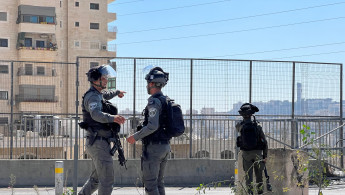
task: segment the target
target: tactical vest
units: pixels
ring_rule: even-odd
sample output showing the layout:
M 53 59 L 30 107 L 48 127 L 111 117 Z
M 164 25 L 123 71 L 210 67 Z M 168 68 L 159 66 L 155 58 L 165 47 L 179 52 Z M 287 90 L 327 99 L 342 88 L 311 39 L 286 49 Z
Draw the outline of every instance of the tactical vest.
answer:
M 164 97 L 161 93 L 153 95 L 153 97 L 158 99 L 161 101 L 162 106 L 162 111 L 160 112 L 159 121 L 159 126 L 157 130 L 153 133 L 143 138 L 143 143 L 145 144 L 154 141 L 167 141 L 171 139 L 171 137 L 166 134 L 165 128 L 165 124 L 167 124 L 166 119 L 167 121 L 166 105 L 167 107 L 166 101 L 162 102 L 160 99 L 161 98 L 165 100 L 165 95 Z M 144 116 L 145 118 L 143 124 L 145 127 L 148 123 L 149 113 L 148 106 L 146 106 L 144 112 Z
M 110 131 L 108 131 L 112 129 L 117 131 L 118 128 L 118 131 L 120 127 L 117 123 L 101 123 L 96 121 L 92 119 L 91 115 L 85 108 L 84 102 L 84 98 L 88 92 L 97 91 L 92 86 L 84 95 L 82 98 L 82 106 L 83 120 L 91 130 L 95 131 L 97 130 L 99 134 L 99 136 L 107 137 L 111 137 L 112 135 Z M 110 103 L 110 102 L 103 99 L 102 100 L 102 112 L 107 113 L 114 115 L 118 114 L 117 113 L 117 108 Z

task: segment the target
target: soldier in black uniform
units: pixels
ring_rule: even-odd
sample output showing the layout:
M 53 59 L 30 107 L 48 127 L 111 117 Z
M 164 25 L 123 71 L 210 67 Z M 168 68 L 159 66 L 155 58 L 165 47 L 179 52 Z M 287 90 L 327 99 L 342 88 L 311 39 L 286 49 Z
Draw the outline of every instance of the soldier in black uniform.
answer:
M 265 163 L 267 158 L 268 146 L 266 138 L 261 125 L 255 120 L 254 113 L 260 111 L 256 106 L 249 103 L 245 103 L 240 107 L 239 114 L 243 117 L 242 121 L 236 124 L 236 128 L 238 132 L 243 132 L 242 129 L 250 126 L 255 128 L 248 128 L 247 132 L 248 131 L 253 131 L 241 136 L 241 141 L 238 140 L 237 146 L 241 149 L 242 153 L 243 163 L 243 169 L 245 173 L 246 185 L 248 194 L 253 194 L 254 189 L 253 182 L 253 171 L 254 169 L 256 180 L 257 186 L 256 186 L 258 194 L 263 194 L 263 177 L 262 173 L 264 169 L 265 165 L 262 163 Z M 243 144 L 242 140 L 246 139 L 247 140 L 251 139 L 243 136 L 253 135 L 254 140 L 257 144 L 251 148 Z M 254 118 L 252 121 L 252 115 Z M 252 132 L 256 131 L 256 133 Z
M 147 81 L 147 91 L 150 96 L 148 100 L 148 103 L 145 109 L 145 119 L 142 127 L 134 134 L 127 138 L 127 141 L 132 144 L 141 139 L 143 143 L 142 162 L 142 171 L 143 181 L 145 188 L 146 195 L 165 195 L 164 182 L 164 173 L 170 149 L 170 137 L 165 132 L 162 125 L 163 125 L 164 121 L 162 116 L 166 110 L 164 102 L 158 98 L 166 98 L 160 90 L 167 84 L 169 73 L 164 72 L 159 66 L 151 69 L 145 78 Z
M 109 123 L 116 123 L 120 125 L 125 122 L 125 117 L 118 115 L 112 115 L 105 112 L 105 100 L 109 100 L 116 96 L 122 98 L 126 92 L 118 90 L 115 91 L 111 90 L 105 90 L 107 86 L 108 78 L 116 76 L 115 70 L 110 65 L 104 65 L 98 66 L 92 68 L 86 73 L 91 85 L 90 89 L 84 94 L 82 104 L 83 122 L 81 126 L 87 130 L 86 152 L 91 156 L 92 162 L 92 169 L 91 175 L 78 194 L 81 195 L 90 195 L 98 189 L 98 195 L 110 195 L 112 192 L 114 181 L 113 159 L 110 153 L 110 146 L 108 138 L 112 137 L 113 132 L 109 130 Z

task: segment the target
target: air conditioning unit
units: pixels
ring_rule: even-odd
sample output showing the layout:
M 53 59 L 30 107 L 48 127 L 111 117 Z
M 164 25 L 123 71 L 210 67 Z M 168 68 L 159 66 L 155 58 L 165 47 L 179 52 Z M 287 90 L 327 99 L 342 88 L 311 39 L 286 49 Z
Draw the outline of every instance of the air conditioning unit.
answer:
M 101 48 L 103 50 L 107 50 L 107 45 L 102 45 Z

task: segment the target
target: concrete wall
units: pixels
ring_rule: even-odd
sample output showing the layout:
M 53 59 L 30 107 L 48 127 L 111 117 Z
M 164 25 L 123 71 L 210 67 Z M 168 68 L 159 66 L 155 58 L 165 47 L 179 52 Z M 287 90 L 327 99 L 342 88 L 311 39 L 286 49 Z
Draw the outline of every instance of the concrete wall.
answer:
M 165 177 L 165 182 L 167 186 L 198 186 L 203 183 L 206 184 L 211 182 L 228 180 L 234 176 L 234 168 L 235 160 L 221 160 L 199 159 L 176 159 L 168 161 Z M 35 185 L 40 187 L 45 186 L 54 186 L 55 162 L 57 160 L 0 160 L 1 173 L 0 176 L 0 187 L 9 187 L 10 175 L 13 174 L 16 178 L 15 187 L 31 187 Z M 140 160 L 127 160 L 127 170 L 119 165 L 117 160 L 114 160 L 115 176 L 116 186 L 141 186 L 140 173 Z M 89 176 L 91 167 L 91 160 L 79 160 L 78 171 L 78 185 L 82 186 Z M 73 160 L 64 160 L 64 177 L 68 180 L 67 185 L 72 187 L 73 167 Z
M 286 195 L 290 195 L 301 194 L 308 195 L 308 170 L 304 171 L 304 168 L 307 168 L 309 160 L 309 156 L 305 153 L 301 151 L 294 150 L 288 149 L 268 149 L 268 156 L 266 164 L 268 174 L 270 178 L 270 184 L 272 185 L 272 189 L 273 194 Z M 243 170 L 242 152 L 239 152 L 238 171 L 238 182 L 241 183 L 237 185 L 237 195 L 247 194 L 245 187 L 245 174 Z M 266 182 L 265 175 L 263 172 L 263 181 Z M 264 187 L 265 193 L 267 191 L 265 182 Z M 255 175 L 254 177 L 254 184 L 255 182 Z

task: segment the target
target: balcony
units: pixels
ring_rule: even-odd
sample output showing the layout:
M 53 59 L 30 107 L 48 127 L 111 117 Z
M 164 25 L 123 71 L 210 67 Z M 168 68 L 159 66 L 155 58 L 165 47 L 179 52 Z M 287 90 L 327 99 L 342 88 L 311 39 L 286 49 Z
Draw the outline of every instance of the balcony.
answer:
M 46 67 L 43 74 L 38 75 L 37 72 L 32 71 L 30 72 L 25 72 L 25 68 L 23 67 L 19 67 L 17 74 L 18 76 L 18 85 L 42 85 L 43 82 L 45 84 L 43 85 L 48 85 L 55 86 L 59 81 L 59 79 L 61 79 L 57 74 L 57 73 L 56 69 Z M 35 69 L 37 68 L 35 67 L 34 67 Z
M 108 57 L 116 57 L 116 44 L 107 44 L 106 47 L 106 51 L 108 51 L 104 54 Z
M 17 103 L 26 102 L 58 102 L 58 97 L 56 96 L 47 96 L 39 95 L 41 96 L 37 95 L 28 95 L 26 94 L 24 95 L 20 94 L 22 95 L 17 95 L 15 96 L 15 100 Z
M 108 23 L 111 22 L 115 21 L 117 19 L 116 14 L 117 13 L 114 13 L 108 12 Z
M 107 51 L 112 52 L 117 52 L 117 45 L 115 44 L 108 44 L 107 47 Z
M 116 35 L 118 30 L 117 31 L 117 26 L 108 26 L 108 33 L 107 35 L 108 41 L 111 41 L 116 39 Z
M 19 60 L 21 60 L 28 59 L 26 60 L 35 59 L 41 59 L 45 61 L 55 61 L 56 55 L 57 54 L 53 51 L 57 51 L 58 47 L 57 47 L 55 34 L 50 34 L 32 33 L 20 32 L 22 33 L 18 33 L 17 48 L 19 51 Z
M 51 50 L 48 48 L 41 48 L 23 47 L 19 47 L 19 53 L 18 51 L 19 56 L 19 60 L 24 61 L 32 61 L 34 58 L 34 61 L 56 61 L 56 52 L 53 52 L 56 50 Z
M 55 34 L 55 24 L 48 24 L 45 22 L 43 22 L 39 24 L 33 23 L 20 23 L 19 26 L 19 32 L 34 33 L 42 33 L 51 34 Z
M 19 0 L 18 6 L 19 5 L 26 5 L 41 6 L 50 7 L 54 7 L 56 6 L 56 2 L 55 1 L 39 0 Z

